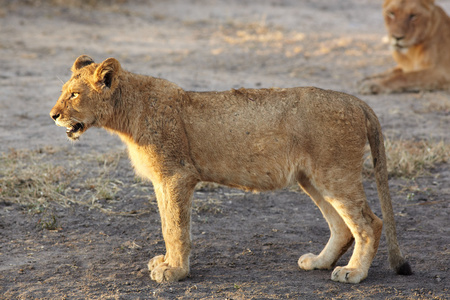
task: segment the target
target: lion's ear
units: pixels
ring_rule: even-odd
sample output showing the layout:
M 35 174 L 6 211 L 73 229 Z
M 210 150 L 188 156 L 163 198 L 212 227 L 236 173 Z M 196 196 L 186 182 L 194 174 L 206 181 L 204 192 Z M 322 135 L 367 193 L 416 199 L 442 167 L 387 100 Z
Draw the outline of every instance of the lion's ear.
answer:
M 98 66 L 94 73 L 94 78 L 97 88 L 102 89 L 106 87 L 111 89 L 114 88 L 114 83 L 116 82 L 115 78 L 121 67 L 119 62 L 114 58 L 108 58 Z
M 73 72 L 93 63 L 94 63 L 93 59 L 90 57 L 86 55 L 82 55 L 77 58 L 72 67 L 71 70 Z
M 422 3 L 425 7 L 427 9 L 431 9 L 435 4 L 435 0 L 426 0 L 423 2 Z

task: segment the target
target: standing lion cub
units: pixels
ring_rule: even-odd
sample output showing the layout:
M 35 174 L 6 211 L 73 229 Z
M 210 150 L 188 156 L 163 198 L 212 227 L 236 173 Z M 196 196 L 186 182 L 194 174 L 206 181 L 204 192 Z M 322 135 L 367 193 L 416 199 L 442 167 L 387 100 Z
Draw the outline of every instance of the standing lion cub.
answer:
M 392 70 L 366 78 L 361 82 L 359 89 L 361 93 L 368 94 L 402 92 L 426 90 L 449 89 L 450 85 L 450 18 L 441 7 L 434 4 L 434 0 L 385 0 L 383 6 L 383 13 L 393 56 L 398 66 Z
M 129 155 L 137 173 L 153 182 L 157 199 L 167 253 L 152 258 L 148 264 L 152 278 L 158 282 L 181 280 L 189 274 L 189 258 L 191 250 L 190 224 L 192 197 L 196 184 L 201 181 L 208 181 L 248 190 L 274 190 L 298 183 L 319 207 L 330 227 L 331 237 L 320 255 L 306 254 L 300 257 L 298 263 L 301 268 L 307 270 L 332 268 L 343 253 L 355 242 L 353 254 L 347 266 L 335 268 L 331 277 L 334 281 L 357 283 L 365 278 L 378 247 L 382 230 L 382 222 L 369 208 L 363 188 L 361 171 L 366 140 L 370 143 L 388 244 L 390 265 L 400 274 L 412 274 L 408 262 L 403 258 L 397 242 L 394 218 L 389 191 L 383 138 L 377 117 L 367 104 L 351 95 L 309 87 L 285 89 L 243 89 L 220 92 L 189 92 L 166 80 L 126 72 L 115 58 L 109 58 L 98 65 L 89 56 L 80 56 L 72 66 L 72 78 L 63 86 L 62 93 L 50 114 L 58 126 L 67 127 L 67 137 L 75 141 L 90 127 L 102 127 L 118 135 L 128 147 Z

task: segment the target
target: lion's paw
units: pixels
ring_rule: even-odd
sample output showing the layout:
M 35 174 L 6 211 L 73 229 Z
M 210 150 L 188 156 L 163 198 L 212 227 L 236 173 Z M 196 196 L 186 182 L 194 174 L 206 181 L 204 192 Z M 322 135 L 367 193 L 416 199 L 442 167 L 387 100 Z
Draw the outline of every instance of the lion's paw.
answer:
M 308 270 L 312 270 L 317 269 L 316 266 L 316 261 L 317 255 L 311 254 L 313 253 L 309 253 L 301 256 L 298 261 L 298 264 L 301 269 Z
M 332 273 L 331 278 L 334 282 L 335 281 L 346 283 L 358 283 L 367 277 L 367 273 L 357 269 L 344 267 L 336 267 Z
M 330 265 L 326 264 L 323 263 L 323 259 L 319 258 L 320 257 L 311 253 L 310 253 L 302 255 L 299 259 L 298 262 L 299 267 L 305 270 L 326 269 L 330 269 L 331 267 Z
M 151 271 L 153 270 L 160 265 L 164 263 L 164 255 L 158 255 L 160 256 L 156 256 L 149 261 L 148 265 L 148 269 Z
M 166 282 L 172 282 L 176 281 L 181 280 L 187 277 L 189 272 L 187 269 L 178 267 L 170 267 L 167 263 L 163 263 L 156 267 L 156 268 L 152 270 L 150 275 L 152 280 L 154 280 L 159 283 Z
M 380 85 L 374 80 L 373 80 L 367 79 L 369 80 L 364 80 L 359 84 L 358 89 L 359 93 L 362 94 L 368 95 L 373 94 L 378 94 L 382 92 L 382 89 Z

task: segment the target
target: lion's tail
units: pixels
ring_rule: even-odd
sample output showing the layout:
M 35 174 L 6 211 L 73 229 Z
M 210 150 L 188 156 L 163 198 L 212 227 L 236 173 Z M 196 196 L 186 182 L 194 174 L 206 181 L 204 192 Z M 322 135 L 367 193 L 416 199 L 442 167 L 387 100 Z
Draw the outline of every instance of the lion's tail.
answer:
M 395 270 L 397 274 L 404 275 L 412 275 L 412 270 L 407 260 L 403 257 L 398 244 L 394 216 L 388 182 L 388 175 L 386 161 L 386 156 L 383 137 L 380 124 L 375 114 L 371 108 L 365 105 L 364 109 L 366 116 L 368 140 L 370 145 L 378 194 L 380 200 L 384 226 L 387 241 L 390 266 Z

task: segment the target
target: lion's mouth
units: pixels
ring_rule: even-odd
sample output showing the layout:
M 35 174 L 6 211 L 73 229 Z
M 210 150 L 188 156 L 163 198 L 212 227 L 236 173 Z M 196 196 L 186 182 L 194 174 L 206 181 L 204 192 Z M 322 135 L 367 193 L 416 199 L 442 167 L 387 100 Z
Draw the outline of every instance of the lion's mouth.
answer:
M 67 127 L 66 130 L 67 133 L 75 133 L 81 130 L 82 128 L 83 130 L 84 125 L 81 123 L 76 123 L 76 124 L 70 127 Z
M 395 39 L 393 39 L 391 43 L 391 45 L 395 50 L 399 51 L 403 51 L 408 49 L 409 47 L 410 46 L 406 45 L 404 41 L 399 41 Z
M 66 133 L 69 138 L 73 139 L 77 139 L 79 135 L 76 134 L 83 130 L 84 126 L 84 124 L 82 123 L 76 123 L 76 124 L 70 127 L 66 127 Z

